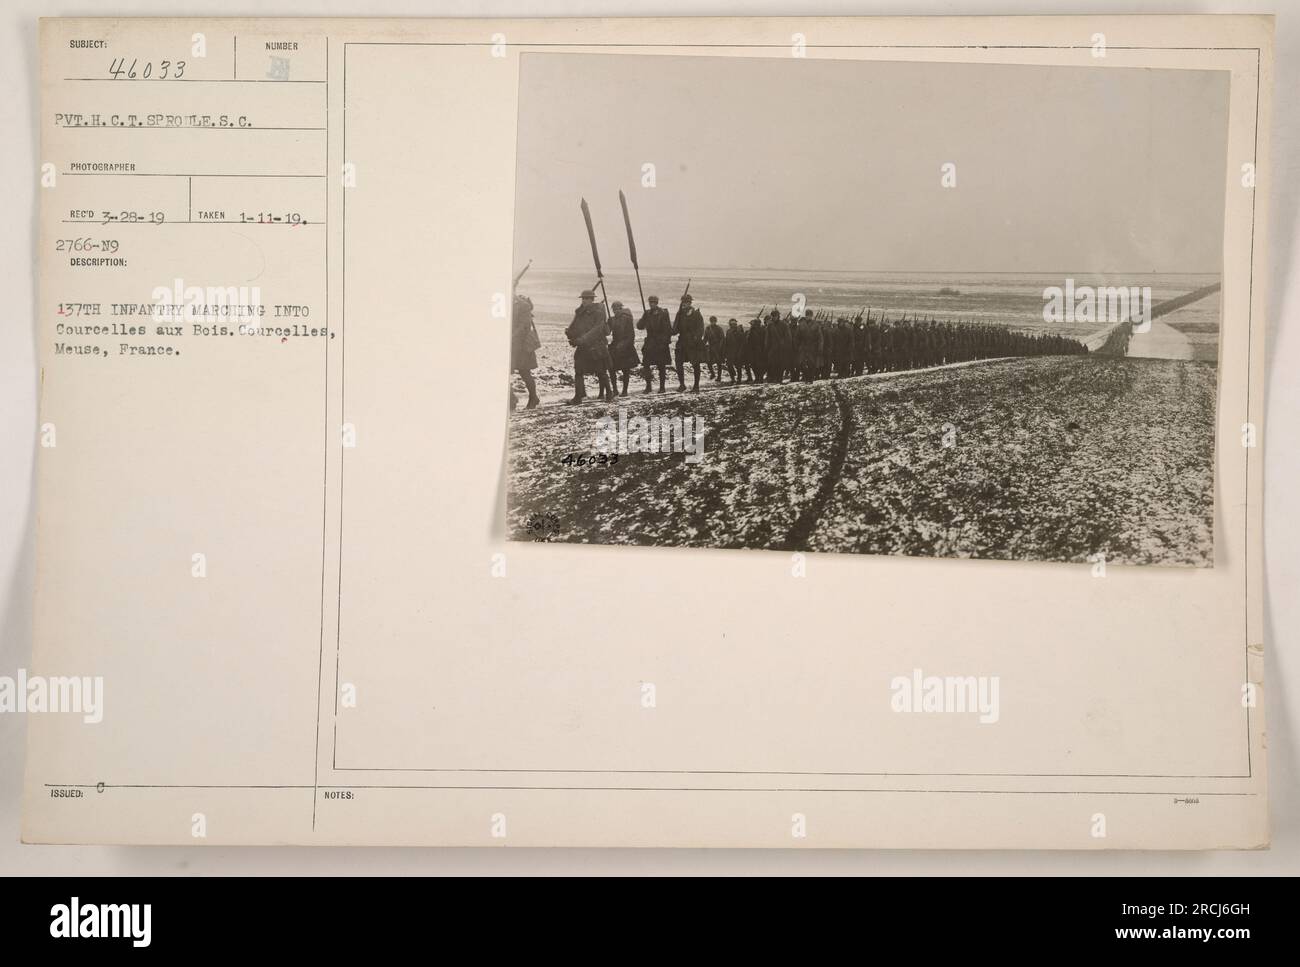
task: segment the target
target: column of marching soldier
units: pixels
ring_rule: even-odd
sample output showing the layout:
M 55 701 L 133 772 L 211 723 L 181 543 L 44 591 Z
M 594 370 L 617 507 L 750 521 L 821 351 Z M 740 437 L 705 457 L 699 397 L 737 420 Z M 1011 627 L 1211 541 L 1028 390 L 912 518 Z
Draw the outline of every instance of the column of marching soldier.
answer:
M 565 334 L 574 349 L 574 396 L 568 404 L 586 401 L 585 377 L 593 376 L 600 382 L 599 400 L 625 396 L 634 371 L 645 379 L 644 393 L 654 393 L 654 376 L 658 376 L 658 393 L 666 392 L 666 371 L 675 370 L 678 392 L 686 392 L 686 366 L 692 368 L 692 392 L 698 392 L 702 368 L 719 384 L 803 382 L 1001 357 L 1086 354 L 1087 346 L 1076 338 L 1054 334 L 1014 331 L 1000 325 L 944 321 L 923 317 L 889 319 L 864 310 L 851 315 L 805 310 L 799 315 L 772 310 L 764 316 L 761 312 L 744 327 L 733 317 L 724 328 L 713 315 L 706 324 L 691 295 L 685 294 L 673 318 L 653 294 L 639 322 L 619 300 L 612 303 L 609 316 L 591 289 L 585 291 Z M 539 405 L 533 375 L 539 343 L 532 317 L 532 301 L 522 295 L 514 297 L 511 368 L 521 377 L 529 393 L 528 409 Z M 635 344 L 636 329 L 645 333 L 639 356 Z

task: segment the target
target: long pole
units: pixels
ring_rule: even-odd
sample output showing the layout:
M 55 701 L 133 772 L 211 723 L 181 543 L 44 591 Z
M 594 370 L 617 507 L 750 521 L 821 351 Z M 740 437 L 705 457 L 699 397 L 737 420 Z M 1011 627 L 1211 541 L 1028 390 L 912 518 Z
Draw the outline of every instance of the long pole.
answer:
M 627 234 L 630 259 L 633 265 L 636 276 L 643 312 L 647 310 L 639 272 L 638 258 L 626 198 L 624 193 L 620 188 L 619 198 Z
M 584 219 L 591 247 L 599 284 L 605 306 L 607 319 L 610 315 L 610 312 L 596 240 L 588 204 L 584 197 L 580 202 L 580 206 Z

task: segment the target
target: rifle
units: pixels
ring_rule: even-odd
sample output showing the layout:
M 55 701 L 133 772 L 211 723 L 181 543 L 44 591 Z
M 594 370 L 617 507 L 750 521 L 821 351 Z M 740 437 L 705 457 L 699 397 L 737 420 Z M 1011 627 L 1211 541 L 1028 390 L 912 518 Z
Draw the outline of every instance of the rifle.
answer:
M 535 350 L 541 347 L 541 341 L 536 329 L 535 321 L 532 317 L 531 310 L 531 300 L 528 300 L 530 308 L 529 322 L 531 331 L 532 343 L 531 348 Z M 512 284 L 512 296 L 520 281 L 531 266 L 532 259 L 529 260 L 519 274 L 514 277 Z M 513 325 L 513 316 L 514 308 L 512 305 L 512 327 Z

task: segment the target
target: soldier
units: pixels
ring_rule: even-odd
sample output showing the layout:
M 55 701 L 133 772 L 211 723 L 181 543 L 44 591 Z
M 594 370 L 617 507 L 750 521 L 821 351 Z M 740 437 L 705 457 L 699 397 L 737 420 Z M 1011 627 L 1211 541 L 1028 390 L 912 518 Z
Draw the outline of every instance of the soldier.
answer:
M 528 392 L 527 409 L 536 408 L 540 403 L 532 371 L 537 367 L 536 351 L 540 345 L 533 318 L 533 303 L 527 296 L 515 295 L 513 302 L 511 341 L 511 368 L 522 380 Z M 510 389 L 510 409 L 514 410 L 518 404 L 513 384 Z
M 737 342 L 738 348 L 735 361 L 739 372 L 740 382 L 747 382 L 748 358 L 748 353 L 750 341 L 749 331 L 744 324 L 737 322 L 739 333 Z
M 659 378 L 659 393 L 665 392 L 665 379 L 666 367 L 671 365 L 671 342 L 672 324 L 667 311 L 659 306 L 659 299 L 655 294 L 648 297 L 649 307 L 635 326 L 647 333 L 642 347 L 642 362 L 647 394 L 653 391 L 651 376 L 652 367 L 657 367 Z
M 738 383 L 741 367 L 743 366 L 745 339 L 745 334 L 739 325 L 737 319 L 730 318 L 726 332 L 724 346 L 724 359 L 733 384 Z
M 821 329 L 812 317 L 811 310 L 806 309 L 798 327 L 798 335 L 797 354 L 799 369 L 804 382 L 811 383 L 818 376 L 819 359 L 822 349 Z
M 955 342 L 953 324 L 949 321 L 943 324 L 941 336 L 942 346 L 942 361 L 944 365 L 954 361 Z
M 764 380 L 767 355 L 767 335 L 761 318 L 755 318 L 751 320 L 746 339 L 745 361 L 749 382 L 760 382 Z
M 934 354 L 933 330 L 928 319 L 920 322 L 917 334 L 918 346 L 918 368 L 931 367 Z
M 867 329 L 863 318 L 860 313 L 854 320 L 852 325 L 853 339 L 852 337 L 853 351 L 851 365 L 851 374 L 855 376 L 864 375 L 867 355 Z
M 721 379 L 723 345 L 725 341 L 725 332 L 719 324 L 716 316 L 710 316 L 708 325 L 705 331 L 706 358 L 710 377 L 717 382 Z
M 575 369 L 575 395 L 566 405 L 580 404 L 586 400 L 585 375 L 596 375 L 600 383 L 600 399 L 613 399 L 613 392 L 609 378 L 610 363 L 607 341 L 609 328 L 603 306 L 594 302 L 595 296 L 593 290 L 584 290 L 581 294 L 581 304 L 575 311 L 573 320 L 564 332 L 571 345 L 575 347 L 574 365 Z
M 792 343 L 790 327 L 775 310 L 769 317 L 767 325 L 767 382 L 781 384 L 784 375 L 791 367 L 791 349 Z
M 686 293 L 682 299 L 671 330 L 677 337 L 675 349 L 677 375 L 679 382 L 678 392 L 685 392 L 684 367 L 688 361 L 692 366 L 694 378 L 692 392 L 699 392 L 700 364 L 704 358 L 704 331 L 705 327 L 702 315 L 693 305 L 693 297 Z
M 635 325 L 631 311 L 624 307 L 621 302 L 615 301 L 611 306 L 613 317 L 611 322 L 612 342 L 610 346 L 611 366 L 611 382 L 614 382 L 614 371 L 621 371 L 622 379 L 621 395 L 626 397 L 632 370 L 638 367 L 640 362 L 635 346 Z
M 833 332 L 833 361 L 835 376 L 842 378 L 850 374 L 849 370 L 852 354 L 852 331 L 846 318 L 840 317 L 836 323 Z
M 819 378 L 825 379 L 831 376 L 834 354 L 834 345 L 833 322 L 827 317 L 822 317 L 817 320 L 817 324 L 820 331 L 820 347 L 818 368 Z
M 801 378 L 801 372 L 799 360 L 799 349 L 801 337 L 802 321 L 791 313 L 788 322 L 788 326 L 790 333 L 790 347 L 789 376 L 791 382 L 798 382 Z

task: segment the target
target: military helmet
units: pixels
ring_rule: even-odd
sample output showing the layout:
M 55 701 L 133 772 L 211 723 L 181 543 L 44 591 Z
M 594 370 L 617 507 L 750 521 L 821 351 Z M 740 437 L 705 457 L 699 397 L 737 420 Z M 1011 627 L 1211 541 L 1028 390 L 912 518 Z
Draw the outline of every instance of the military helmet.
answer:
M 595 294 L 593 290 L 588 289 L 582 291 L 580 297 L 584 299 L 590 298 L 595 299 Z

